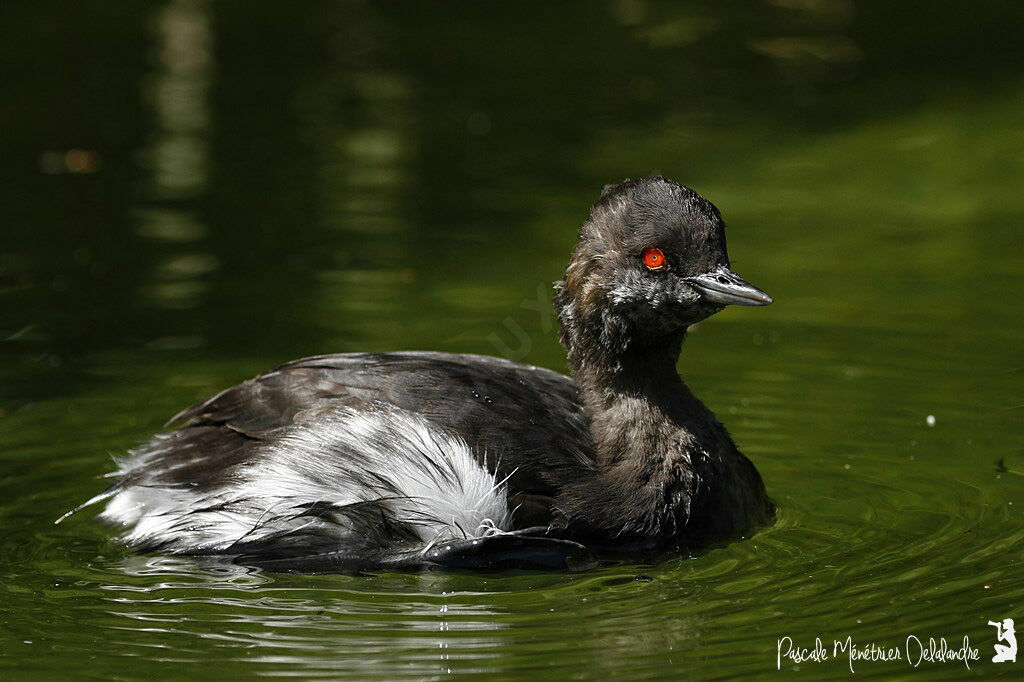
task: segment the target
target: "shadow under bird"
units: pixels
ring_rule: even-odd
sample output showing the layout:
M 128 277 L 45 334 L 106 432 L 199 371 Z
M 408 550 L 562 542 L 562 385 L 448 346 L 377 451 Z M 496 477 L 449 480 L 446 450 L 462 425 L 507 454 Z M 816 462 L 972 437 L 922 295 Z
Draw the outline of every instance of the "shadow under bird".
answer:
M 606 187 L 582 227 L 563 279 L 556 284 L 555 304 L 572 377 L 495 357 L 431 352 L 349 353 L 299 359 L 227 389 L 171 418 L 177 429 L 156 436 L 121 461 L 115 484 L 76 509 L 106 501 L 101 519 L 123 530 L 123 541 L 140 549 L 193 555 L 218 554 L 277 570 L 335 571 L 426 566 L 580 568 L 592 564 L 595 556 L 693 549 L 745 535 L 772 521 L 775 511 L 756 468 L 738 450 L 725 428 L 683 383 L 675 368 L 687 328 L 730 305 L 767 306 L 773 299 L 730 271 L 723 221 L 717 208 L 691 189 L 661 177 L 649 177 Z

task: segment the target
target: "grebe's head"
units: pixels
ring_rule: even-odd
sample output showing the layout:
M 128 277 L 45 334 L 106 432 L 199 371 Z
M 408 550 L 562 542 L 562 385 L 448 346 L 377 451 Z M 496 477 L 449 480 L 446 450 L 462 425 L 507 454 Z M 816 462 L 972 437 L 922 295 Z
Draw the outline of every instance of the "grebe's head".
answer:
M 726 246 L 724 221 L 716 207 L 691 189 L 661 177 L 649 177 L 606 186 L 582 228 L 563 280 L 557 284 L 556 304 L 562 326 L 562 341 L 571 348 L 575 335 L 585 328 L 604 337 L 603 343 L 643 347 L 645 341 L 681 334 L 687 327 L 723 309 L 727 305 L 763 306 L 772 303 L 772 298 L 731 271 Z

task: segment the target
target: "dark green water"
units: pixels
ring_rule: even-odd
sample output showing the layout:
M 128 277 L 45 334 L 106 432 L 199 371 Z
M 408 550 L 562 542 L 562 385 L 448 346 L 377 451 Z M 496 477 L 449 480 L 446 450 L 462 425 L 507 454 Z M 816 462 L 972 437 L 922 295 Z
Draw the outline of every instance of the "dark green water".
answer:
M 908 3 L 807 0 L 714 3 L 602 2 L 519 5 L 226 2 L 4 3 L 0 8 L 0 642 L 0 678 L 286 676 L 341 679 L 431 679 L 470 672 L 541 679 L 672 679 L 775 675 L 778 640 L 788 636 L 803 648 L 844 638 L 903 649 L 908 635 L 970 641 L 981 659 L 971 663 L 858 662 L 856 677 L 1021 677 L 1024 663 L 993 664 L 994 620 L 1024 617 L 1024 231 L 1024 14 L 1019 3 Z M 781 511 L 776 527 L 702 556 L 575 574 L 392 574 L 368 577 L 271 575 L 222 563 L 128 553 L 87 513 L 54 527 L 53 519 L 102 488 L 111 459 L 155 431 L 178 408 L 289 358 L 323 352 L 413 348 L 488 353 L 564 370 L 550 317 L 536 310 L 559 276 L 579 224 L 603 183 L 654 171 L 679 179 L 714 200 L 727 220 L 734 267 L 777 298 L 769 309 L 726 311 L 693 331 L 679 369 L 756 463 Z M 845 677 L 851 673 L 841 660 L 782 664 L 784 677 Z

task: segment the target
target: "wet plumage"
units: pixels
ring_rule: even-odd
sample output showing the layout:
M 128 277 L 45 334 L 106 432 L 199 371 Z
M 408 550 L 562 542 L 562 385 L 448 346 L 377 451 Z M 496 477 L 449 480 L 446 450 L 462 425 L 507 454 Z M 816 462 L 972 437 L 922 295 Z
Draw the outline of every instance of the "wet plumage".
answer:
M 240 555 L 253 562 L 294 570 L 334 570 L 370 566 L 583 566 L 600 553 L 697 547 L 745 534 L 770 520 L 773 510 L 760 477 L 710 411 L 687 389 L 674 368 L 688 326 L 731 304 L 763 305 L 771 299 L 730 272 L 722 220 L 715 207 L 691 190 L 662 178 L 646 178 L 606 188 L 583 226 L 564 279 L 556 285 L 555 303 L 573 377 L 492 357 L 425 352 L 337 354 L 294 361 L 227 390 L 178 414 L 169 425 L 178 427 L 144 444 L 121 463 L 116 484 L 89 502 L 107 502 L 102 519 L 123 528 L 125 542 L 146 550 Z

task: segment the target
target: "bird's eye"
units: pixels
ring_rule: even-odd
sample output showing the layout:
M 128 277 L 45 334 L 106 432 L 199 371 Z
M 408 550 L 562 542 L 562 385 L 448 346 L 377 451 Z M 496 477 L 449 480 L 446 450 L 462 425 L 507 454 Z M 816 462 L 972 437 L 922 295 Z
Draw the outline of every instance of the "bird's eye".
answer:
M 646 247 L 641 254 L 641 260 L 646 267 L 651 270 L 663 270 L 667 265 L 667 261 L 663 251 L 656 247 Z

